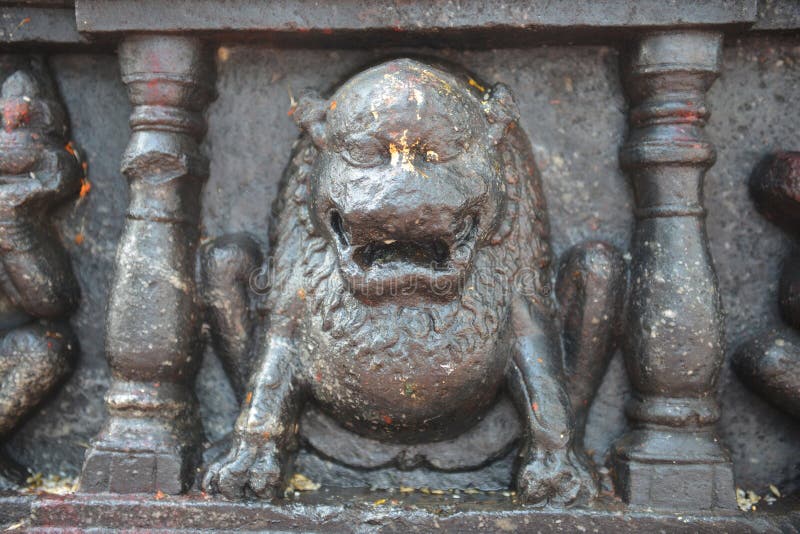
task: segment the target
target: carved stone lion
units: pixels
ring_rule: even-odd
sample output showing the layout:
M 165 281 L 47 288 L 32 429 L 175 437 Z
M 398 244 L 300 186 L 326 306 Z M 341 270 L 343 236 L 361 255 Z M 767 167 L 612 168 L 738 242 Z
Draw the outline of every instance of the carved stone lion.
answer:
M 271 234 L 271 289 L 261 314 L 253 312 L 246 285 L 249 274 L 261 263 L 256 245 L 242 236 L 225 237 L 204 247 L 201 268 L 214 343 L 243 402 L 229 454 L 209 467 L 203 485 L 234 499 L 250 494 L 271 498 L 280 486 L 286 453 L 292 448 L 301 406 L 308 401 L 351 432 L 384 442 L 408 444 L 437 442 L 454 438 L 474 427 L 505 389 L 512 395 L 526 435 L 516 486 L 526 500 L 571 503 L 594 495 L 598 484 L 579 447 L 587 410 L 611 353 L 622 270 L 620 257 L 609 246 L 595 242 L 572 250 L 562 268 L 556 290 L 562 303 L 558 312 L 551 299 L 551 256 L 545 203 L 530 144 L 517 122 L 518 112 L 509 90 L 501 84 L 489 87 L 466 74 L 408 59 L 398 59 L 370 68 L 344 83 L 328 100 L 305 95 L 294 108 L 294 117 L 305 133 L 297 145 L 273 211 Z

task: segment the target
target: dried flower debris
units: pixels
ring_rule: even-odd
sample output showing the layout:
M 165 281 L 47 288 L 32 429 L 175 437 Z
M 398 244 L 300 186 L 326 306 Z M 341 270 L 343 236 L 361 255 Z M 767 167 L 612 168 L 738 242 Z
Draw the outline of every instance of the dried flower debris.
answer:
M 305 476 L 299 473 L 295 473 L 289 481 L 288 490 L 293 491 L 315 491 L 320 488 L 320 484 L 316 483 L 312 480 Z
M 762 497 L 752 490 L 744 490 L 740 488 L 736 487 L 736 498 L 738 507 L 743 511 L 756 511 L 758 503 L 763 502 L 770 505 L 776 502 L 777 498 L 780 498 L 782 495 L 779 489 L 773 484 L 769 484 L 769 488 L 770 492 Z
M 75 492 L 77 489 L 78 483 L 76 478 L 56 474 L 52 474 L 45 476 L 42 472 L 37 472 L 26 479 L 27 486 L 23 489 L 23 493 L 47 493 L 59 495 L 63 495 Z

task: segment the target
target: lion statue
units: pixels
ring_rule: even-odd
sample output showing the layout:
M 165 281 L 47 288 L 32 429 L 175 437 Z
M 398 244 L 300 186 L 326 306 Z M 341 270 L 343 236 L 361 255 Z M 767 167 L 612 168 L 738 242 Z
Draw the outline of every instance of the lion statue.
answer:
M 395 59 L 367 69 L 342 84 L 328 100 L 305 94 L 292 110 L 303 133 L 284 176 L 271 224 L 270 290 L 262 303 L 248 292 L 248 278 L 262 264 L 257 245 L 245 236 L 227 236 L 205 245 L 201 253 L 201 271 L 213 341 L 242 403 L 229 453 L 208 467 L 203 483 L 206 490 L 232 498 L 276 496 L 283 481 L 288 451 L 292 450 L 301 409 L 308 400 L 352 433 L 390 443 L 435 443 L 467 432 L 485 415 L 503 389 L 513 397 L 526 437 L 515 483 L 523 499 L 568 504 L 586 500 L 597 493 L 597 478 L 580 448 L 586 413 L 613 350 L 623 265 L 618 253 L 604 243 L 590 243 L 570 250 L 555 285 L 561 306 L 553 305 L 548 220 L 539 175 L 511 93 L 501 83 L 490 87 L 464 72 L 411 59 Z

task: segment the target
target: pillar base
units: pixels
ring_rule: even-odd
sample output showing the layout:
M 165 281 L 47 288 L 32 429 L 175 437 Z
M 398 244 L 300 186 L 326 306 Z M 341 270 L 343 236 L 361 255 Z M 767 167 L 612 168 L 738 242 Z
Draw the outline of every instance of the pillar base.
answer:
M 131 494 L 136 493 L 177 495 L 188 490 L 192 485 L 201 454 L 201 442 L 199 429 L 183 428 L 180 422 L 170 419 L 138 418 L 111 416 L 102 432 L 93 442 L 87 454 L 80 479 L 79 491 L 89 493 L 109 493 Z
M 732 464 L 727 453 L 720 445 L 712 430 L 683 430 L 669 427 L 661 428 L 650 427 L 633 430 L 618 441 L 613 448 L 612 457 L 617 492 L 630 506 L 664 510 L 734 510 L 736 506 Z

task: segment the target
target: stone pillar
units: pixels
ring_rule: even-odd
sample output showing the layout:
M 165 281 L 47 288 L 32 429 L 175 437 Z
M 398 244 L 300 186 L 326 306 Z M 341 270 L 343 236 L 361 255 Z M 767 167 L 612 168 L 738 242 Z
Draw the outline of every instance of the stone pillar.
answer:
M 613 452 L 617 490 L 630 505 L 656 508 L 689 510 L 735 507 L 731 460 L 718 441 L 713 428 L 720 415 L 715 395 L 717 379 L 724 355 L 723 320 L 716 277 L 708 248 L 702 190 L 705 171 L 715 162 L 715 150 L 702 131 L 709 114 L 704 95 L 718 75 L 721 61 L 722 34 L 714 32 L 677 31 L 647 34 L 634 44 L 623 73 L 631 107 L 629 137 L 620 154 L 621 164 L 632 179 L 636 204 L 625 352 L 626 366 L 635 391 L 626 410 L 632 427 L 628 434 L 615 444 Z
M 122 171 L 130 182 L 130 199 L 125 227 L 118 246 L 115 276 L 108 311 L 106 347 L 112 380 L 106 399 L 109 417 L 87 454 L 80 482 L 81 491 L 124 493 L 179 493 L 191 486 L 200 457 L 203 434 L 192 386 L 199 362 L 199 336 L 202 316 L 194 280 L 201 187 L 208 174 L 208 161 L 200 152 L 198 144 L 205 132 L 203 113 L 213 93 L 213 76 L 210 62 L 198 38 L 150 35 L 129 37 L 118 48 L 122 74 L 134 107 L 130 121 L 133 132 L 122 162 Z

